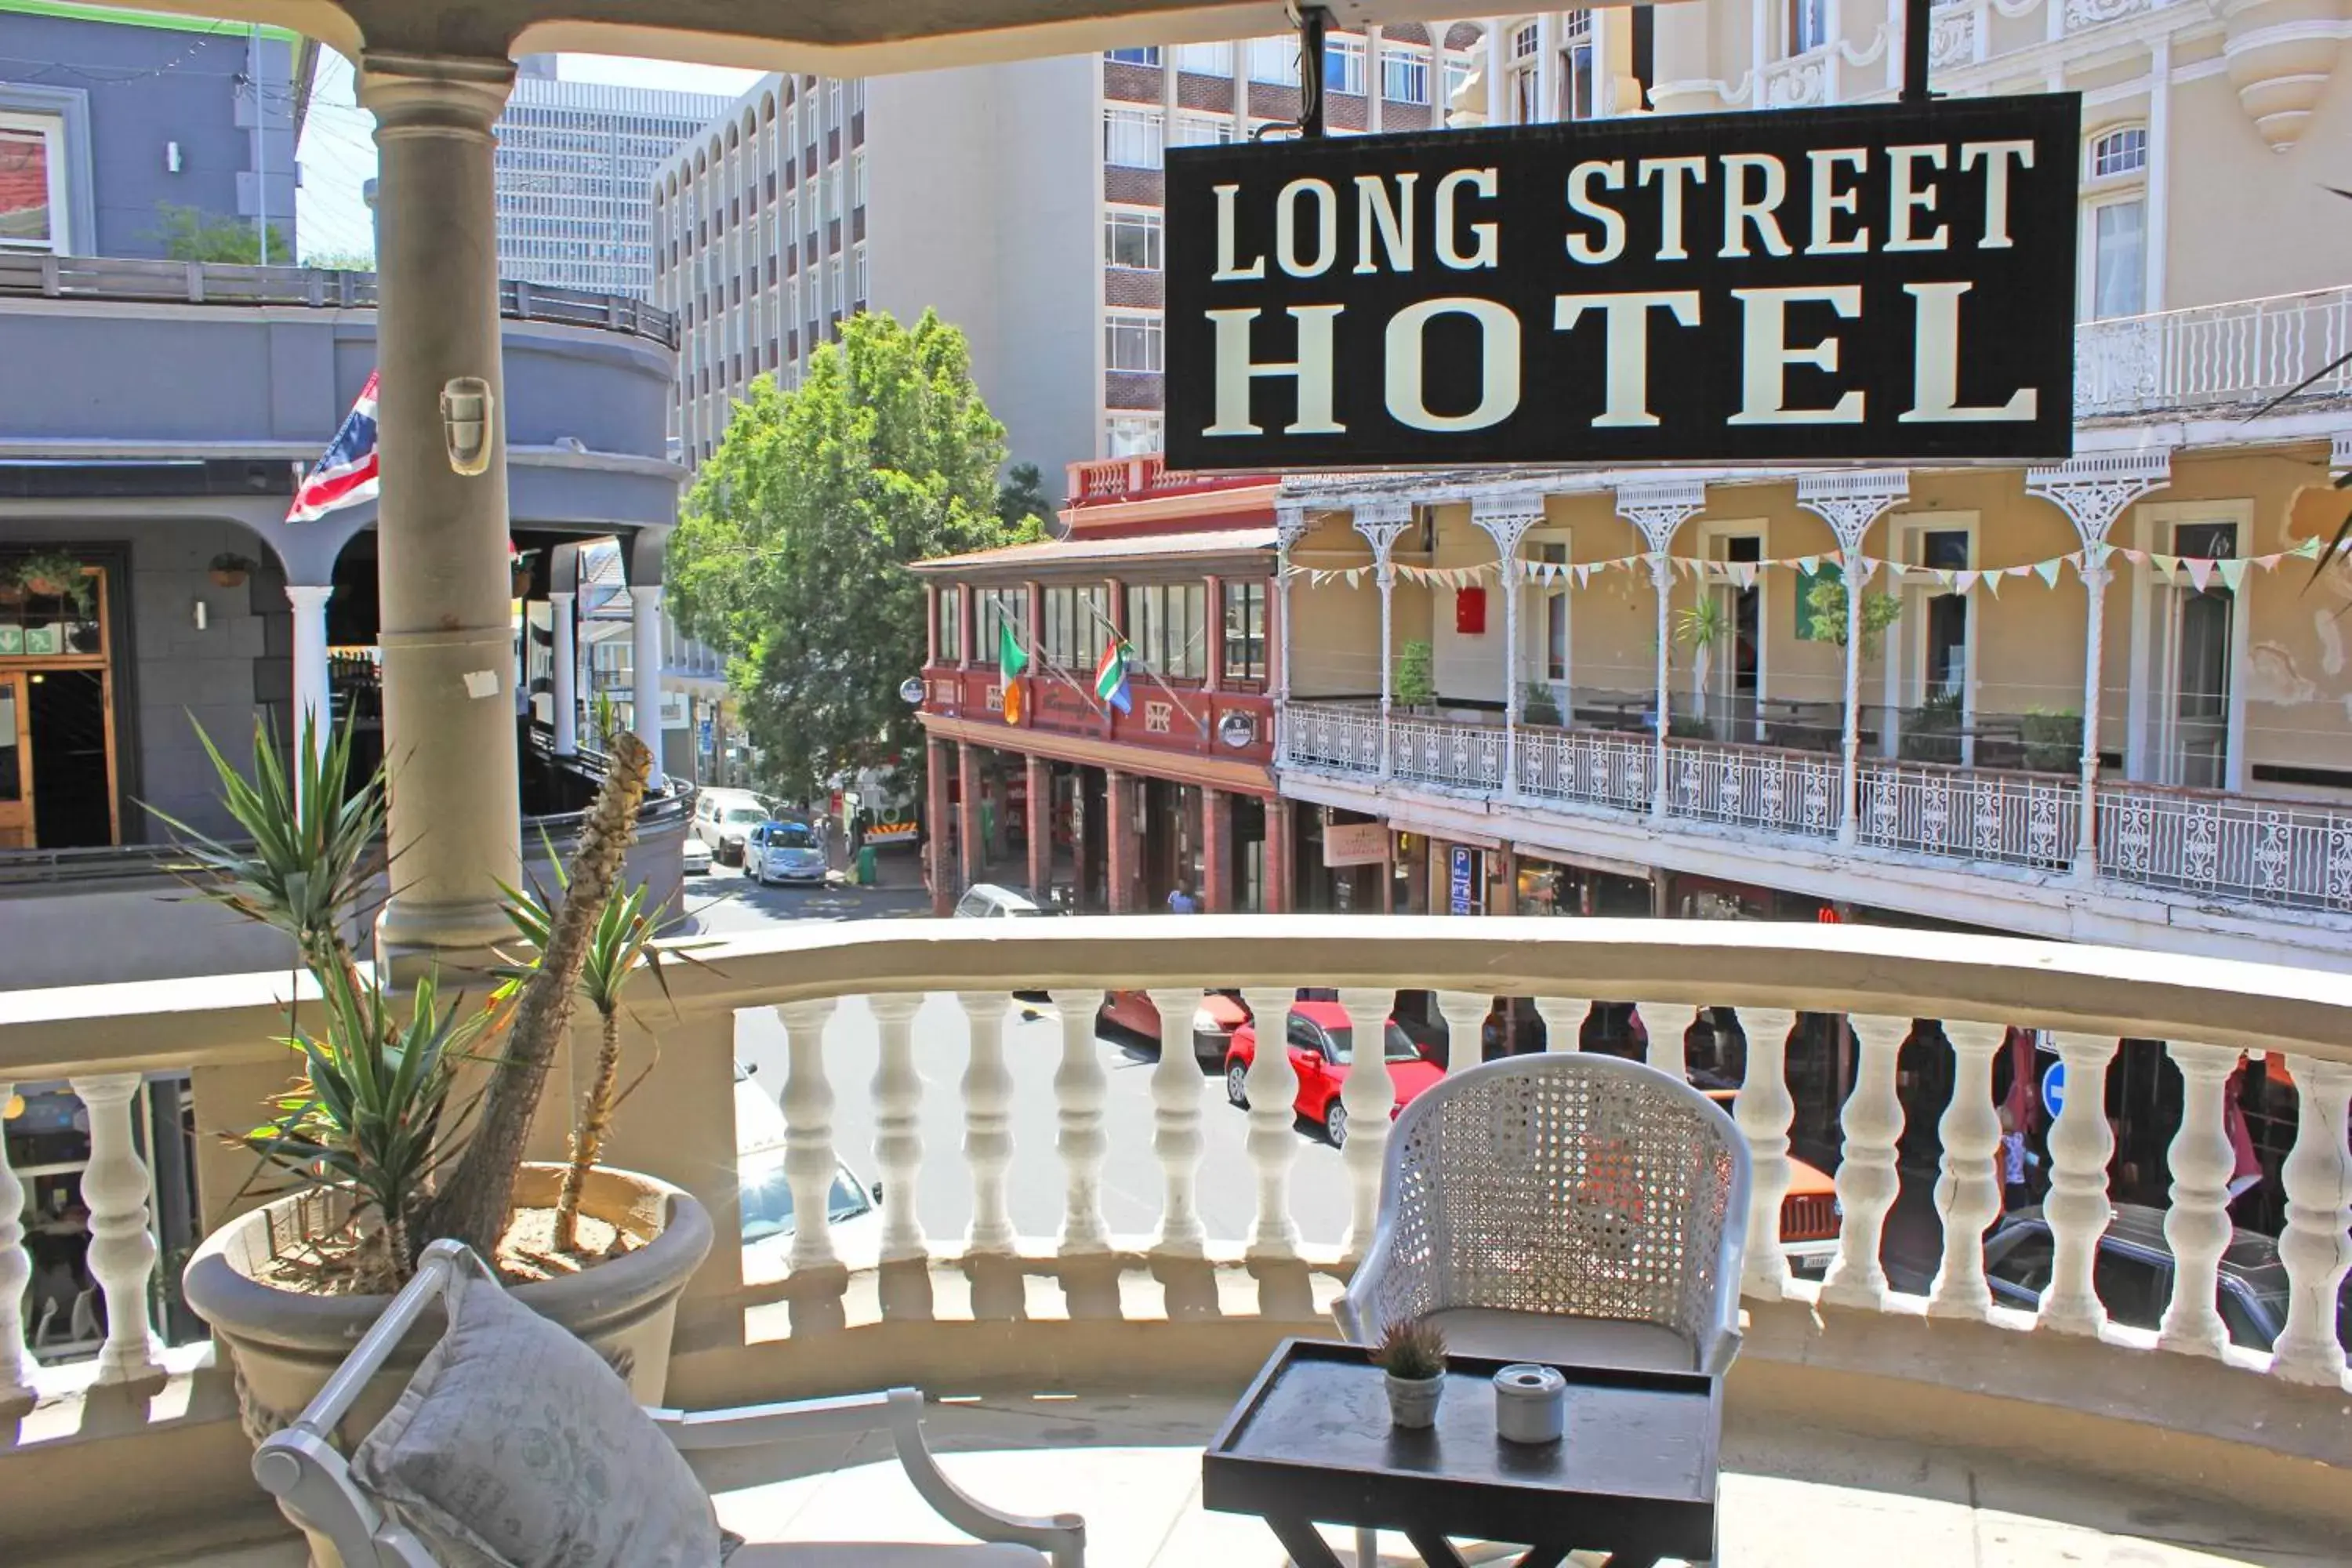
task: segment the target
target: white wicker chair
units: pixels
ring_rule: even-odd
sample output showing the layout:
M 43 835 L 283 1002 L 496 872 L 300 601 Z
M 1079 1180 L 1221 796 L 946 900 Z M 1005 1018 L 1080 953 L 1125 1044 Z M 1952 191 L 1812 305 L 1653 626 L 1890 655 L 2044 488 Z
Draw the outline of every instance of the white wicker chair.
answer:
M 1749 1150 L 1729 1116 L 1697 1090 L 1643 1064 L 1585 1053 L 1506 1058 L 1449 1077 L 1408 1105 L 1391 1131 L 1373 1241 L 1336 1310 L 1342 1329 L 1353 1342 L 1372 1344 L 1397 1320 L 1430 1317 L 1454 1352 L 1514 1360 L 1702 1373 L 1719 1380 L 1739 1349 L 1738 1302 L 1751 1175 Z
M 921 1498 L 951 1524 L 986 1544 L 965 1546 L 820 1543 L 806 1546 L 747 1544 L 733 1553 L 736 1566 L 898 1568 L 954 1564 L 1084 1568 L 1084 1521 L 1069 1513 L 1045 1519 L 1020 1518 L 992 1510 L 963 1493 L 939 1468 L 921 1433 L 923 1398 L 915 1388 L 897 1388 L 873 1394 L 701 1412 L 654 1409 L 646 1412 L 681 1452 L 730 1448 L 884 1430 L 890 1434 L 900 1465 Z M 410 1327 L 442 1296 L 453 1269 L 470 1256 L 460 1243 L 444 1240 L 427 1246 L 416 1273 L 291 1426 L 269 1436 L 256 1451 L 252 1472 L 291 1521 L 331 1540 L 346 1568 L 442 1568 L 418 1536 L 394 1521 L 359 1484 L 330 1437 Z

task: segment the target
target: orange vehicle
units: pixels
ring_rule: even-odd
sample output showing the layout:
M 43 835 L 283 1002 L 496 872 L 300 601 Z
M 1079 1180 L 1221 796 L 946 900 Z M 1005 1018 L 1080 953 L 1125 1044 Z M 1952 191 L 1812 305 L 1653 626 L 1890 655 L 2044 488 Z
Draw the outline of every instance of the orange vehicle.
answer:
M 1792 1180 L 1781 1205 L 1781 1242 L 1793 1271 L 1802 1278 L 1819 1279 L 1837 1252 L 1842 1215 L 1832 1177 L 1815 1166 L 1793 1157 L 1790 1160 Z M 1702 1091 L 1728 1111 L 1737 1092 L 1734 1089 L 1702 1087 Z

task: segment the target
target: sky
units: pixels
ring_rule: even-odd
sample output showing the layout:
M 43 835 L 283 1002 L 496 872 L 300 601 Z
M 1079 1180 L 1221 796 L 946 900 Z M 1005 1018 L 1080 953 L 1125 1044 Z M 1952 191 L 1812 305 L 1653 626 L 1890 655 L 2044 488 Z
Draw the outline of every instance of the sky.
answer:
M 303 172 L 296 215 L 302 258 L 373 256 L 373 221 L 362 195 L 363 183 L 377 172 L 372 115 L 355 105 L 352 65 L 332 50 L 322 50 L 313 98 L 298 155 Z M 644 88 L 690 90 L 734 96 L 760 77 L 757 71 L 593 55 L 567 54 L 559 57 L 559 76 L 566 79 Z

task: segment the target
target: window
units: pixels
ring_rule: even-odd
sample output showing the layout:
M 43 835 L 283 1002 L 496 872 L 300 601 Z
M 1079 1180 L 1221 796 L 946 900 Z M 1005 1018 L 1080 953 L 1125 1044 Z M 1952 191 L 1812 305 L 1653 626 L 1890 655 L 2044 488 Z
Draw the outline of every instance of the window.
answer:
M 1427 104 L 1429 100 L 1429 60 L 1424 55 L 1384 47 L 1381 57 L 1382 95 L 1389 101 L 1411 104 Z
M 2093 143 L 2089 163 L 2089 174 L 2094 180 L 2145 172 L 2147 163 L 2147 129 L 2135 126 L 2109 132 L 2097 138 Z
M 1788 0 L 1788 53 L 1791 56 L 1802 55 L 1824 47 L 1829 41 L 1827 28 L 1827 0 Z
M 2092 296 L 2090 315 L 2095 319 L 2137 315 L 2143 311 L 2145 297 L 2145 205 L 2141 200 L 2136 199 L 2100 204 L 2092 209 Z
M 1108 61 L 1158 68 L 1162 64 L 1161 49 L 1157 46 L 1107 49 L 1104 56 Z
M 1540 53 L 1540 30 L 1538 23 L 1529 22 L 1514 29 L 1510 39 L 1510 57 L 1513 63 L 1532 62 Z
M 851 174 L 851 203 L 853 206 L 865 206 L 867 202 L 867 185 L 866 159 L 862 151 L 853 154 Z
M 1568 680 L 1570 641 L 1569 595 L 1564 576 L 1555 578 L 1544 595 L 1537 634 L 1539 640 L 1537 662 L 1542 682 L 1554 685 Z M 1565 541 L 1533 541 L 1531 559 L 1543 563 L 1566 566 L 1570 560 L 1570 544 Z
M 1594 32 L 1589 9 L 1569 12 L 1566 20 L 1566 44 L 1561 52 L 1561 67 L 1559 118 L 1572 121 L 1593 119 L 1597 110 Z
M 1106 364 L 1110 371 L 1157 374 L 1162 369 L 1162 323 L 1160 316 L 1118 312 L 1108 314 L 1106 322 Z
M 1157 212 L 1113 211 L 1108 216 L 1106 237 L 1106 264 L 1112 267 L 1150 270 L 1158 270 L 1161 265 L 1162 216 Z
M 1958 594 L 1937 594 L 1927 600 L 1923 682 L 1925 694 L 1958 698 L 1965 690 L 1967 658 L 1968 599 Z M 1923 535 L 1920 546 L 1921 563 L 1930 569 L 1966 570 L 1970 564 L 1971 537 L 1967 530 L 1930 530 Z
M 1225 679 L 1234 681 L 1264 681 L 1267 676 L 1266 621 L 1267 584 L 1262 582 L 1228 582 L 1223 584 L 1223 637 L 1222 674 Z
M 1366 91 L 1366 41 L 1360 37 L 1333 37 L 1327 39 L 1323 62 L 1326 91 L 1360 96 Z
M 1043 655 L 1046 662 L 1090 676 L 1099 661 L 1104 643 L 1108 615 L 1107 588 L 1098 585 L 1047 587 L 1042 590 L 1041 606 Z
M 1444 60 L 1444 106 L 1451 107 L 1458 94 L 1475 74 L 1475 67 L 1472 60 L 1464 57 L 1449 55 Z
M 1107 418 L 1105 427 L 1105 456 L 1112 458 L 1132 457 L 1159 452 L 1161 447 L 1160 417 L 1152 415 L 1114 414 Z
M 1156 169 L 1162 166 L 1162 121 L 1159 111 L 1112 108 L 1104 110 L 1104 156 L 1106 163 L 1117 166 Z
M 1027 588 L 974 588 L 978 641 L 973 651 L 973 661 L 980 666 L 993 666 L 1000 656 L 1002 628 L 1009 625 L 1017 644 L 1025 649 L 1028 646 L 1027 612 L 1028 592 Z
M 0 250 L 66 254 L 74 237 L 68 233 L 63 121 L 47 115 L 0 114 Z
M 1193 146 L 1229 143 L 1235 140 L 1234 125 L 1230 116 L 1193 113 L 1180 113 L 1176 118 L 1170 141 L 1171 146 Z
M 965 653 L 962 636 L 961 591 L 954 584 L 941 585 L 936 592 L 939 658 L 944 663 L 956 664 L 963 662 Z
M 853 303 L 862 310 L 869 298 L 867 288 L 867 248 L 862 242 L 854 248 L 854 282 Z
M 1540 94 L 1540 73 L 1535 62 L 1531 60 L 1513 70 L 1510 77 L 1513 99 L 1513 123 L 1532 124 L 1540 122 L 1546 118 Z
M 1250 39 L 1247 47 L 1248 76 L 1251 81 L 1277 85 L 1297 86 L 1299 82 L 1299 45 L 1294 37 Z
M 1203 610 L 1205 595 L 1204 584 L 1195 584 L 1134 585 L 1129 586 L 1127 639 L 1148 671 L 1168 679 L 1200 679 L 1205 669 Z
M 1234 68 L 1233 45 L 1229 42 L 1182 45 L 1176 47 L 1175 59 L 1179 71 L 1231 78 Z

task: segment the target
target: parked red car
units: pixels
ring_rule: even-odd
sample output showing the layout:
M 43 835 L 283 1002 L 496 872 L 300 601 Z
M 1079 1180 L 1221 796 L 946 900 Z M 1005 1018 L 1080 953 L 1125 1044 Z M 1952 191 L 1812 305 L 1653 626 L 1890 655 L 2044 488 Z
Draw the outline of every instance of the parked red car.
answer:
M 1342 1081 L 1352 1058 L 1353 1031 L 1346 1010 L 1336 1002 L 1303 1001 L 1293 1005 L 1287 1018 L 1287 1045 L 1298 1084 L 1293 1105 L 1297 1114 L 1318 1124 L 1334 1146 L 1345 1145 L 1349 1111 L 1340 1098 Z M 1384 1053 L 1395 1090 L 1391 1119 L 1406 1104 L 1441 1079 L 1444 1069 L 1426 1060 L 1392 1016 L 1385 1023 Z M 1255 1057 L 1256 1039 L 1255 1022 L 1235 1028 L 1224 1068 L 1228 1099 L 1236 1106 L 1247 1106 L 1246 1076 Z
M 1234 1032 L 1250 1019 L 1250 1011 L 1235 991 L 1207 990 L 1188 1023 L 1195 1058 L 1205 1073 L 1214 1074 L 1223 1067 Z M 1147 993 L 1139 991 L 1108 991 L 1097 1014 L 1097 1029 L 1110 1026 L 1154 1042 L 1162 1040 L 1162 1022 L 1158 1009 Z

